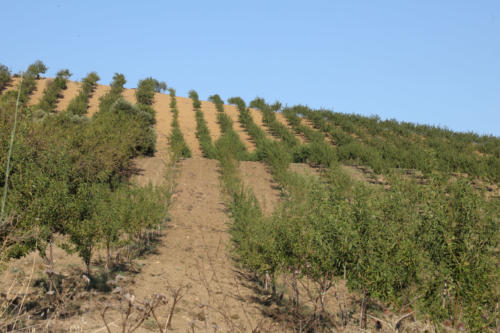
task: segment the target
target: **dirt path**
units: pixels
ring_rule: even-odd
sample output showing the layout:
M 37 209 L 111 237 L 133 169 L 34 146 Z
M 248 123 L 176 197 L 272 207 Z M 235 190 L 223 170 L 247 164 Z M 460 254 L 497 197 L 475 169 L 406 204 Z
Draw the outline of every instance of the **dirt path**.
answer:
M 277 185 L 273 179 L 265 164 L 260 162 L 244 161 L 240 161 L 240 173 L 245 186 L 252 190 L 258 200 L 259 204 L 265 215 L 271 215 L 274 209 L 277 205 L 280 199 L 280 192 Z
M 217 161 L 197 158 L 180 161 L 177 167 L 176 188 L 170 210 L 171 220 L 168 224 L 166 234 L 157 254 L 147 257 L 147 263 L 135 281 L 135 289 L 137 296 L 142 297 L 157 292 L 167 294 L 169 286 L 176 288 L 189 285 L 188 291 L 179 304 L 173 319 L 174 332 L 187 332 L 193 324 L 197 331 L 208 327 L 208 331 L 214 331 L 213 324 L 217 325 L 222 332 L 236 332 L 236 326 L 245 326 L 245 331 L 250 331 L 262 317 L 257 305 L 251 301 L 253 291 L 243 285 L 228 252 L 230 237 L 227 231 L 230 221 L 225 211 L 226 210 L 221 193 Z
M 241 141 L 243 142 L 246 147 L 248 151 L 254 151 L 256 148 L 255 144 L 252 140 L 250 136 L 239 121 L 238 116 L 239 112 L 236 106 L 232 105 L 224 105 L 224 110 L 226 114 L 230 117 L 233 122 L 233 128 L 239 136 Z
M 204 115 L 204 119 L 206 120 L 208 129 L 209 129 L 213 143 L 214 142 L 220 137 L 221 133 L 219 124 L 217 120 L 217 112 L 218 112 L 214 104 L 210 102 L 205 101 L 201 101 L 201 105 L 202 105 L 201 109 Z
M 186 142 L 192 153 L 192 157 L 202 157 L 202 153 L 198 139 L 195 134 L 196 132 L 196 122 L 195 113 L 193 109 L 192 100 L 188 98 L 182 97 L 176 97 L 179 114 L 179 125 L 184 137 Z

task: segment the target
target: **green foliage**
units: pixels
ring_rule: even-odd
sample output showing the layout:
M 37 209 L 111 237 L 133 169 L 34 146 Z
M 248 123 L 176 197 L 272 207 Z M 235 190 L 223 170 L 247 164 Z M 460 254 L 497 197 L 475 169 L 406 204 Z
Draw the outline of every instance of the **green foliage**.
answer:
M 111 88 L 109 92 L 105 96 L 100 97 L 99 104 L 99 110 L 104 111 L 108 110 L 115 101 L 120 98 L 122 93 L 124 89 L 124 84 L 127 82 L 123 74 L 115 73 L 113 80 L 110 86 Z
M 500 148 L 500 142 L 498 138 L 491 136 L 481 136 L 471 133 L 460 133 L 426 125 L 419 125 L 391 120 L 382 121 L 377 117 L 365 117 L 353 114 L 349 115 L 337 113 L 326 110 L 312 110 L 303 106 L 290 108 L 288 112 L 302 115 L 312 122 L 317 129 L 329 135 L 339 150 L 338 156 L 341 161 L 353 161 L 366 164 L 378 172 L 388 174 L 395 168 L 415 169 L 420 171 L 426 176 L 430 176 L 436 172 L 448 173 L 453 172 L 465 173 L 471 176 L 494 182 L 500 182 Z
M 173 88 L 169 88 L 171 101 L 170 102 L 170 106 L 173 116 L 171 127 L 172 128 L 171 133 L 168 139 L 173 155 L 173 160 L 175 161 L 181 158 L 187 158 L 191 157 L 191 152 L 185 141 L 185 140 L 179 126 L 178 117 L 178 112 L 175 91 Z
M 96 86 L 100 78 L 95 72 L 90 72 L 86 77 L 82 79 L 82 86 L 79 93 L 76 97 L 71 100 L 67 108 L 67 112 L 76 115 L 83 115 L 87 113 L 88 105 L 88 101 Z
M 67 81 L 72 74 L 67 70 L 61 70 L 57 73 L 56 78 L 52 81 L 48 81 L 47 86 L 44 90 L 43 95 L 37 107 L 42 110 L 46 112 L 55 112 L 57 104 L 57 100 L 61 97 L 60 92 L 67 88 Z
M 154 93 L 164 91 L 168 88 L 167 87 L 165 82 L 161 82 L 151 77 L 144 79 L 139 81 L 138 86 L 135 93 L 138 104 L 152 105 L 154 101 Z
M 195 111 L 196 123 L 197 121 L 196 135 L 200 143 L 201 149 L 205 158 L 215 158 L 215 148 L 212 142 L 210 134 L 208 127 L 201 110 L 201 103 L 198 96 L 197 92 L 193 90 L 189 91 L 189 96 L 193 102 L 193 107 Z
M 19 101 L 21 107 L 27 104 L 29 98 L 32 93 L 36 88 L 36 80 L 40 78 L 40 74 L 46 73 L 47 67 L 39 60 L 34 63 L 30 65 L 24 74 L 20 91 Z M 17 97 L 18 89 L 3 94 L 1 98 L 3 104 L 7 103 L 14 104 Z
M 11 78 L 11 73 L 8 67 L 4 65 L 0 64 L 0 91 L 10 82 Z
M 209 100 L 214 103 L 218 112 L 217 115 L 217 119 L 220 126 L 222 135 L 215 144 L 215 148 L 219 156 L 223 156 L 227 154 L 230 158 L 238 160 L 255 160 L 255 155 L 249 153 L 238 135 L 233 128 L 233 123 L 231 119 L 224 111 L 224 103 L 220 96 L 216 94 L 209 97 Z M 230 151 L 222 152 L 227 149 Z
M 33 77 L 34 79 L 38 79 L 40 78 L 40 74 L 42 74 L 46 73 L 47 69 L 48 69 L 45 64 L 42 61 L 38 60 L 29 66 L 26 72 L 26 76 L 29 77 Z

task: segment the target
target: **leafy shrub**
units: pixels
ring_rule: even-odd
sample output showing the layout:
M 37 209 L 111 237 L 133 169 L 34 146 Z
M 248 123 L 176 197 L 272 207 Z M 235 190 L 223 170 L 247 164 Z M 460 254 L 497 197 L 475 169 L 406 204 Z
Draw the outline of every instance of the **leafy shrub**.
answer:
M 140 104 L 148 105 L 152 105 L 154 101 L 154 93 L 164 91 L 167 87 L 165 82 L 161 82 L 151 77 L 144 79 L 139 81 L 138 86 L 135 93 L 137 101 Z
M 33 79 L 38 79 L 40 78 L 40 74 L 42 74 L 46 73 L 47 69 L 48 69 L 44 63 L 42 61 L 38 60 L 29 66 L 26 72 L 26 76 L 31 77 L 35 78 Z
M 10 71 L 7 66 L 0 64 L 0 91 L 9 83 L 11 79 L 11 75 Z
M 99 104 L 99 110 L 102 111 L 108 110 L 111 106 L 121 95 L 124 89 L 124 84 L 127 82 L 123 74 L 115 73 L 113 80 L 110 86 L 111 88 L 109 92 L 105 96 L 100 97 Z

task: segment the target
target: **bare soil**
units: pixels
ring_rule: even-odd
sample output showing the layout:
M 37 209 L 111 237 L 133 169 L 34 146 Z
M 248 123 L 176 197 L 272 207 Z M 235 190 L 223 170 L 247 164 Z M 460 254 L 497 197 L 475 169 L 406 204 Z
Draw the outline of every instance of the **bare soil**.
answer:
M 224 110 L 226 114 L 230 117 L 233 122 L 233 128 L 239 136 L 241 140 L 244 144 L 248 151 L 253 151 L 256 149 L 255 144 L 248 133 L 239 121 L 238 116 L 239 112 L 236 106 L 232 105 L 224 105 Z
M 279 202 L 280 198 L 280 191 L 278 185 L 274 181 L 270 173 L 265 164 L 259 162 L 245 161 L 240 161 L 240 172 L 244 185 L 253 191 L 265 215 L 270 215 Z
M 97 85 L 89 101 L 88 116 L 90 117 L 99 110 L 99 98 L 103 96 L 110 91 L 110 87 L 108 86 L 97 84 Z
M 205 121 L 207 122 L 207 126 L 210 132 L 213 143 L 214 142 L 220 137 L 221 133 L 219 124 L 217 120 L 217 114 L 218 112 L 216 108 L 214 103 L 205 101 L 201 101 L 201 109 L 203 113 Z
M 61 92 L 62 96 L 58 101 L 56 108 L 57 111 L 61 112 L 66 110 L 71 100 L 77 96 L 79 94 L 81 86 L 81 83 L 73 81 L 68 81 L 67 84 L 67 88 Z
M 277 121 L 286 126 L 290 132 L 294 134 L 301 143 L 303 143 L 307 142 L 306 138 L 302 135 L 296 133 L 294 130 L 289 124 L 286 118 L 282 113 L 278 112 L 275 113 L 275 114 Z
M 174 331 L 186 332 L 193 326 L 198 330 L 208 327 L 211 332 L 215 324 L 223 331 L 230 332 L 243 325 L 248 332 L 263 319 L 259 306 L 252 299 L 253 291 L 241 283 L 241 274 L 235 267 L 228 250 L 230 246 L 230 237 L 227 231 L 230 221 L 225 211 L 226 210 L 221 193 L 217 161 L 195 158 L 181 161 L 177 167 L 176 187 L 170 211 L 171 220 L 158 253 L 147 258 L 147 263 L 135 280 L 135 288 L 137 296 L 146 296 L 155 292 L 166 293 L 170 287 L 176 288 L 187 285 L 188 290 L 179 305 L 173 320 Z
M 40 78 L 40 79 L 36 81 L 36 87 L 30 98 L 29 102 L 26 104 L 29 106 L 33 106 L 39 103 L 41 98 L 42 98 L 44 89 L 46 88 L 48 82 L 53 79 L 44 78 Z
M 196 136 L 196 123 L 195 112 L 193 108 L 192 101 L 191 99 L 183 97 L 176 97 L 179 114 L 179 125 L 182 132 L 187 145 L 190 149 L 194 158 L 198 157 L 202 157 L 202 154 L 199 142 Z

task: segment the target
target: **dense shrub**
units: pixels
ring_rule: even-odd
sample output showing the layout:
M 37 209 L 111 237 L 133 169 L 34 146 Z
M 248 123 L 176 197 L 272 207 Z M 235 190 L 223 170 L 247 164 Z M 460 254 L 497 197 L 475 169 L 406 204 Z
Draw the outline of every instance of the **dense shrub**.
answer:
M 55 233 L 68 235 L 69 242 L 64 248 L 70 252 L 75 251 L 82 257 L 90 274 L 90 259 L 96 246 L 106 245 L 109 250 L 123 245 L 117 243 L 117 234 L 127 234 L 127 242 L 136 244 L 147 240 L 150 233 L 157 228 L 164 218 L 166 193 L 152 188 L 139 189 L 129 186 L 126 182 L 131 173 L 132 165 L 131 158 L 154 150 L 155 139 L 148 119 L 139 108 L 119 99 L 108 108 L 103 108 L 90 119 L 66 113 L 46 116 L 35 120 L 32 113 L 22 113 L 19 117 L 19 130 L 13 152 L 11 175 L 8 184 L 3 183 L 5 176 L 5 161 L 12 120 L 15 95 L 4 95 L 0 101 L 0 160 L 0 188 L 9 187 L 6 211 L 10 224 L 3 224 L 0 235 L 3 246 L 1 257 L 19 257 L 39 248 L 41 256 L 46 256 L 46 247 L 51 246 Z M 53 262 L 48 251 L 47 255 L 52 267 Z
M 166 90 L 167 86 L 165 82 L 161 82 L 151 77 L 144 79 L 139 81 L 138 86 L 135 93 L 137 101 L 137 103 L 147 105 L 152 105 L 154 101 L 154 92 L 161 92 Z
M 11 79 L 11 73 L 7 66 L 0 64 L 0 90 L 1 92 L 10 81 Z

